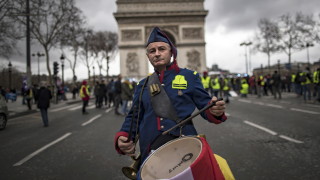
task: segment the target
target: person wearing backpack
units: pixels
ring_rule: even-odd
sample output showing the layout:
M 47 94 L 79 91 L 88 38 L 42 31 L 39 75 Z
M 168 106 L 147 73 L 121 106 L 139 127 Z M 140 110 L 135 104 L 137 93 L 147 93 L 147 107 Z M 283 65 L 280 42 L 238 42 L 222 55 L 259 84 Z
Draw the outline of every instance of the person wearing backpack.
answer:
M 302 88 L 302 92 L 304 99 L 305 102 L 307 102 L 307 95 L 308 97 L 308 101 L 311 101 L 311 88 L 312 80 L 309 67 L 307 67 L 305 71 L 301 73 L 300 74 L 300 80 Z

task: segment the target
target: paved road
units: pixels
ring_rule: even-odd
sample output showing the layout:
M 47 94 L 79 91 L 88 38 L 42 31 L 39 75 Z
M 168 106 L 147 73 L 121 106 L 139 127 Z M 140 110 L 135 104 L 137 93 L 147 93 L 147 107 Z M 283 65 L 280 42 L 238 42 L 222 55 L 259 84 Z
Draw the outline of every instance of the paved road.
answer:
M 121 167 L 131 164 L 130 158 L 116 154 L 113 145 L 113 138 L 123 121 L 123 117 L 114 115 L 112 108 L 97 109 L 91 104 L 89 108 L 89 115 L 81 115 L 81 101 L 71 101 L 52 106 L 49 111 L 50 127 L 43 128 L 39 111 L 33 111 L 23 115 L 17 112 L 20 115 L 10 119 L 7 127 L 4 131 L 0 131 L 0 179 L 93 179 L 97 180 L 108 179 L 116 180 L 125 179 L 121 172 Z M 219 125 L 210 124 L 198 117 L 193 120 L 199 132 L 206 134 L 208 141 L 214 152 L 227 159 L 236 179 L 319 179 L 320 154 L 319 150 L 320 134 L 319 129 L 320 123 L 320 106 L 316 104 L 305 104 L 288 93 L 281 102 L 268 97 L 258 99 L 252 96 L 246 99 L 238 98 L 233 98 L 227 109 L 228 120 L 224 123 Z

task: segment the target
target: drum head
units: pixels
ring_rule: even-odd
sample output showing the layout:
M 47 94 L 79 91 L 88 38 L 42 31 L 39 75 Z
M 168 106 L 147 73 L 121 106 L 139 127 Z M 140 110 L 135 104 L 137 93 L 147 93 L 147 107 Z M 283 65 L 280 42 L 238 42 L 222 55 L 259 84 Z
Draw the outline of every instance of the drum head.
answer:
M 150 155 L 145 161 L 142 166 L 141 175 L 142 180 L 161 179 L 166 179 L 171 178 L 179 174 L 189 167 L 196 160 L 200 154 L 202 150 L 202 145 L 201 141 L 197 138 L 193 137 L 183 137 L 170 141 L 159 148 Z

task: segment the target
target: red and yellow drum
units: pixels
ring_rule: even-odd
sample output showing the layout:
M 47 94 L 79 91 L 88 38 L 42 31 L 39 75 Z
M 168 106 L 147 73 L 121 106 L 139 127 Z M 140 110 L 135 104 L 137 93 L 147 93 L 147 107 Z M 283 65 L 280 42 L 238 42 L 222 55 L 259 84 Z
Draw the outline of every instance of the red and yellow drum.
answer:
M 186 136 L 170 141 L 159 148 L 150 155 L 144 162 L 141 167 L 141 171 L 140 175 L 143 180 L 165 179 L 176 180 L 220 180 L 224 179 L 224 177 L 215 158 L 214 159 L 213 153 L 208 144 L 204 138 L 192 137 Z

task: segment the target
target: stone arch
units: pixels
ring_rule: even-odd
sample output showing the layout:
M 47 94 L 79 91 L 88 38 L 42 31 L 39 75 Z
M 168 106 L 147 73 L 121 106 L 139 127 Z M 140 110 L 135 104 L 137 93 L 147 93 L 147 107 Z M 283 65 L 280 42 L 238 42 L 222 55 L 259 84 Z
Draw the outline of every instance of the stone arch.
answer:
M 189 68 L 201 72 L 207 70 L 206 66 L 205 43 L 204 35 L 205 23 L 205 18 L 208 12 L 208 11 L 204 9 L 204 0 L 167 0 L 162 2 L 151 0 L 116 0 L 117 12 L 113 13 L 118 25 L 120 64 L 120 73 L 124 76 L 136 76 L 132 78 L 140 79 L 146 77 L 149 72 L 150 74 L 148 60 L 146 56 L 145 45 L 152 29 L 157 26 L 168 35 L 172 42 L 177 47 L 178 53 L 177 59 L 180 68 Z

